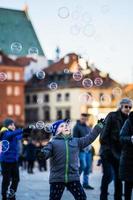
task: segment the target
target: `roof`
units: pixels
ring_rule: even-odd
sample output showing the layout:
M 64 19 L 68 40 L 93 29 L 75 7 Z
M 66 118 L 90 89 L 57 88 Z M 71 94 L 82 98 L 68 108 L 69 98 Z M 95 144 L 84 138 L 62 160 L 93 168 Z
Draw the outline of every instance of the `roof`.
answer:
M 21 67 L 26 66 L 27 66 L 32 62 L 36 62 L 36 60 L 31 57 L 18 57 L 18 58 L 14 60 L 10 58 L 1 51 L 0 52 L 0 66 L 3 65 L 6 67 L 7 66 L 14 66 L 12 67 L 16 66 L 20 66 L 18 67 L 23 66 Z
M 26 11 L 17 10 L 2 8 L 0 8 L 0 47 L 2 51 L 9 55 L 13 54 L 17 54 L 19 56 L 23 56 L 27 55 L 30 48 L 34 48 L 34 47 L 38 49 L 38 55 L 40 55 L 44 56 L 44 53 L 41 46 L 35 31 L 33 26 Z M 16 42 L 22 45 L 22 49 L 20 52 L 14 53 L 11 49 L 11 45 Z
M 84 78 L 89 78 L 93 80 L 98 77 L 100 77 L 102 78 L 103 82 L 103 84 L 99 87 L 102 88 L 114 87 L 119 86 L 120 88 L 120 84 L 115 81 L 109 77 L 109 74 L 106 75 L 106 77 L 102 77 L 100 75 L 101 72 L 97 68 L 93 69 L 89 66 L 87 66 L 89 73 L 84 74 L 84 75 L 81 81 L 75 81 L 73 78 L 73 71 L 76 71 L 80 69 L 82 71 L 80 66 L 78 64 L 78 55 L 74 54 L 68 54 L 67 57 L 69 57 L 69 62 L 65 64 L 64 61 L 65 57 L 48 67 L 43 70 L 46 74 L 45 78 L 41 80 L 38 79 L 35 75 L 27 82 L 26 87 L 26 91 L 34 91 L 49 90 L 49 84 L 52 82 L 56 82 L 58 86 L 58 88 L 83 88 L 82 82 Z M 63 70 L 66 69 L 69 71 L 67 73 Z M 77 66 L 77 67 L 75 70 L 74 67 Z

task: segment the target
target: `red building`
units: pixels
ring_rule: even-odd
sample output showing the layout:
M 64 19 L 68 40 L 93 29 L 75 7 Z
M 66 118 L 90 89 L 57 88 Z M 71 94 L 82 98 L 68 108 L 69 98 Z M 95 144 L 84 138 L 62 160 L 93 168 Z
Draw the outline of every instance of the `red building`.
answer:
M 24 66 L 27 66 L 29 63 L 30 65 L 31 58 L 27 58 L 21 57 L 23 58 L 18 58 L 15 60 L 13 60 L 5 55 L 1 52 L 0 53 L 0 122 L 2 122 L 5 118 L 9 117 L 14 119 L 19 125 L 24 125 L 25 120 L 24 113 Z

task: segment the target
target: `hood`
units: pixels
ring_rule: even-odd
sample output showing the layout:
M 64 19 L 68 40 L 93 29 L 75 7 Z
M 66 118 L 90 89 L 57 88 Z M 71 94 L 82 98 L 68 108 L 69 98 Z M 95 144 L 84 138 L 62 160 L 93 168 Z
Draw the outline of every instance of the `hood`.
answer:
M 9 130 L 5 127 L 2 127 L 0 131 L 1 133 Z

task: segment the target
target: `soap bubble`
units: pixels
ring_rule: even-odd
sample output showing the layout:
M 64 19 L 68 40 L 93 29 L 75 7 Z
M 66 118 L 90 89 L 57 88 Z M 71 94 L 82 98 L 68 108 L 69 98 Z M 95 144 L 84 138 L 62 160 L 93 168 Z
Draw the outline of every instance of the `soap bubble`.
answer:
M 95 35 L 95 30 L 94 25 L 90 24 L 88 24 L 84 26 L 83 33 L 86 37 L 91 37 Z
M 69 14 L 69 9 L 66 7 L 60 7 L 58 10 L 58 16 L 63 19 L 65 19 L 69 17 L 70 13 Z
M 3 141 L 0 141 L 0 153 L 3 152 L 4 153 L 8 151 L 10 144 L 9 146 L 9 141 L 5 140 L 1 140 Z
M 45 132 L 50 133 L 52 133 L 53 128 L 52 124 L 48 123 L 46 123 L 44 127 Z
M 105 106 L 110 104 L 111 103 L 111 99 L 110 95 L 106 94 L 103 94 L 100 98 L 100 103 Z
M 8 78 L 6 73 L 2 72 L 0 72 L 0 81 L 2 82 L 6 80 L 8 79 L 6 78 Z
M 53 82 L 49 84 L 49 88 L 52 90 L 56 90 L 58 87 L 57 83 Z
M 65 74 L 69 74 L 70 73 L 69 69 L 65 68 L 64 71 Z
M 108 5 L 105 5 L 101 6 L 101 12 L 104 14 L 108 13 L 110 11 L 110 7 Z
M 28 54 L 32 56 L 37 56 L 39 52 L 37 48 L 35 47 L 30 47 L 28 50 Z
M 36 124 L 36 128 L 41 130 L 42 129 L 44 128 L 45 124 L 43 121 L 38 121 Z
M 43 98 L 38 98 L 37 100 L 37 104 L 43 104 Z
M 29 128 L 34 129 L 36 129 L 36 126 L 34 124 L 30 124 L 29 127 Z
M 112 94 L 115 96 L 121 96 L 122 95 L 122 91 L 121 88 L 117 87 L 115 87 L 114 89 L 113 87 Z
M 93 99 L 92 95 L 91 95 L 87 93 L 82 93 L 79 97 L 79 102 L 82 104 L 92 104 L 93 100 Z
M 91 88 L 93 85 L 93 81 L 91 79 L 87 78 L 86 78 L 84 80 L 83 78 L 82 84 L 84 88 Z
M 102 78 L 98 77 L 96 78 L 95 78 L 94 83 L 96 86 L 100 86 L 104 83 L 103 82 Z
M 17 42 L 13 42 L 11 45 L 11 50 L 13 54 L 18 54 L 22 51 L 22 47 L 23 48 L 21 43 Z
M 37 72 L 36 73 L 36 77 L 41 80 L 45 78 L 45 72 L 43 71 L 39 71 Z
M 78 71 L 74 73 L 73 74 L 73 79 L 76 81 L 80 81 L 83 77 L 83 76 L 82 72 Z

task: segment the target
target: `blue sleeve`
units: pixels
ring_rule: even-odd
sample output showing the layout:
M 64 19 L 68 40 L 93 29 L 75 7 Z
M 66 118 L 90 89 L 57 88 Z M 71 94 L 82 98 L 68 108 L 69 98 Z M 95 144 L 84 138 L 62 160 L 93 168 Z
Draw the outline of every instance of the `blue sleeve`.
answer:
M 16 138 L 17 140 L 21 140 L 23 137 L 22 133 L 21 135 L 17 135 Z
M 11 137 L 15 137 L 19 135 L 22 135 L 23 131 L 22 129 L 18 129 L 14 131 L 9 131 L 9 130 L 5 132 L 4 137 L 4 139 L 10 139 Z

